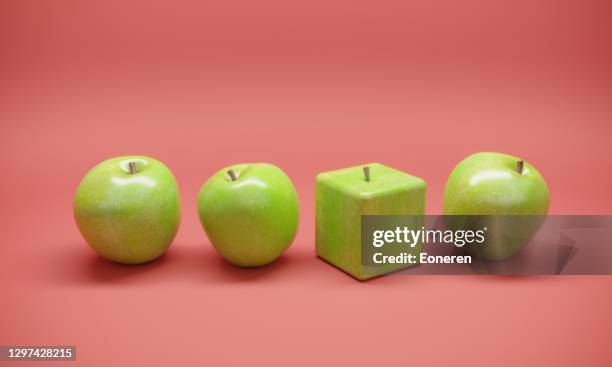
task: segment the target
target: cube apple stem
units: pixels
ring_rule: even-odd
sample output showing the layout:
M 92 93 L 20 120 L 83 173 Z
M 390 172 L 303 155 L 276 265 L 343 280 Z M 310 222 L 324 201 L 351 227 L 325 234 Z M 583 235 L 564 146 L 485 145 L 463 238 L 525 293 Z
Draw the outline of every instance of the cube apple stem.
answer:
M 134 161 L 130 162 L 129 162 L 128 166 L 129 168 L 129 172 L 130 174 L 134 174 L 137 173 L 137 169 L 136 162 L 132 162 Z
M 363 168 L 364 178 L 366 182 L 369 182 L 370 180 L 370 167 L 368 166 L 364 166 Z

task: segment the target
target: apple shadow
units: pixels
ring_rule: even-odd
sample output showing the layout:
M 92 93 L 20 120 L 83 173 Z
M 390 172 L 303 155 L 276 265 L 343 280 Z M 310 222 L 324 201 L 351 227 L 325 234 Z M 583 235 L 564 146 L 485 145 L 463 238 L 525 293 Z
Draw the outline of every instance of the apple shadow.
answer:
M 161 272 L 163 268 L 170 261 L 169 256 L 165 254 L 149 262 L 141 264 L 121 264 L 110 261 L 98 256 L 81 244 L 74 244 L 65 248 L 67 249 L 56 258 L 60 259 L 53 265 L 53 269 L 49 275 L 53 279 L 63 284 L 81 285 L 92 284 L 103 284 L 129 282 L 146 278 Z
M 121 281 L 127 278 L 140 276 L 154 271 L 162 266 L 167 260 L 167 256 L 163 255 L 161 257 L 143 264 L 118 264 L 99 257 L 92 259 L 88 265 L 88 275 L 93 281 L 100 282 L 108 282 Z
M 216 280 L 224 280 L 230 282 L 245 282 L 256 281 L 268 277 L 274 277 L 290 269 L 297 260 L 294 256 L 284 254 L 273 262 L 264 266 L 254 267 L 241 267 L 230 263 L 216 254 L 212 254 L 215 255 L 211 269 Z
M 51 282 L 61 285 L 81 286 L 119 284 L 146 284 L 153 285 L 173 283 L 218 284 L 253 282 L 263 279 L 273 282 L 300 279 L 318 269 L 311 269 L 316 262 L 315 256 L 303 251 L 289 251 L 272 263 L 261 267 L 244 268 L 236 266 L 221 258 L 217 252 L 208 244 L 193 244 L 175 243 L 159 258 L 145 264 L 129 265 L 115 263 L 98 256 L 81 243 L 63 247 L 63 252 L 58 252 L 52 263 L 48 267 L 46 283 Z

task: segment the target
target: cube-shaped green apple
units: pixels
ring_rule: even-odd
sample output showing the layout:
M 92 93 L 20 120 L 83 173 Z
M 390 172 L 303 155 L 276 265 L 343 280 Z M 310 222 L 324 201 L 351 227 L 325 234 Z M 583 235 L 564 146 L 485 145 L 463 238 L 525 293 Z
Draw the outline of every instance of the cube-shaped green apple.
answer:
M 425 195 L 426 185 L 424 180 L 378 163 L 362 165 L 319 174 L 316 179 L 316 253 L 321 258 L 358 279 L 363 280 L 381 275 L 410 266 L 412 264 L 387 264 L 383 266 L 364 266 L 362 260 L 361 215 L 401 215 L 424 216 L 425 208 Z M 407 251 L 420 252 L 420 246 Z

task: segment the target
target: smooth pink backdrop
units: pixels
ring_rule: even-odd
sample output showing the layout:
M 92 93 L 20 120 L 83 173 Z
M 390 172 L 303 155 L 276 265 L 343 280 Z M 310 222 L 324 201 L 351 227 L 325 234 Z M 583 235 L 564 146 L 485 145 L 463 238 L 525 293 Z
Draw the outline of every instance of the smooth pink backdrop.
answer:
M 493 1 L 479 0 L 457 1 L 264 1 L 228 0 L 224 1 L 1 1 L 0 15 L 0 344 L 76 344 L 79 366 L 165 366 L 169 365 L 330 366 L 612 366 L 612 279 L 608 277 L 510 277 L 390 276 L 361 284 L 314 257 L 314 176 L 319 172 L 376 160 L 427 180 L 427 213 L 440 213 L 444 183 L 454 164 L 477 150 L 517 154 L 537 166 L 550 184 L 553 214 L 612 214 L 612 4 L 608 1 Z M 182 225 L 174 243 L 164 258 L 144 266 L 118 266 L 97 258 L 80 238 L 72 218 L 72 195 L 82 176 L 98 161 L 124 154 L 148 154 L 165 162 L 175 173 L 182 192 Z M 295 182 L 301 200 L 301 223 L 296 242 L 279 261 L 266 268 L 245 271 L 224 263 L 211 248 L 196 218 L 195 197 L 200 184 L 213 172 L 231 163 L 269 161 L 282 167 Z

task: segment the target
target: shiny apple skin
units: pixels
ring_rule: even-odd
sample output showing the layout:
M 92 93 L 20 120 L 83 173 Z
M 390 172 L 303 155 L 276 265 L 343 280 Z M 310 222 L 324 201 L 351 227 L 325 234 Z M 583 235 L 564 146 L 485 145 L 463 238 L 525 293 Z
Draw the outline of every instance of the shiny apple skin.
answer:
M 161 256 L 171 244 L 178 230 L 180 219 L 180 206 L 178 185 L 171 171 L 161 161 L 145 156 L 123 156 L 110 159 L 100 163 L 90 170 L 82 180 L 76 191 L 74 199 L 74 217 L 80 232 L 91 248 L 99 255 L 114 262 L 126 264 L 137 264 L 149 262 Z M 129 162 L 136 162 L 137 173 L 131 174 L 129 170 Z
M 489 260 L 504 260 L 517 254 L 537 232 L 549 210 L 550 198 L 549 189 L 542 175 L 526 161 L 520 174 L 517 169 L 518 157 L 500 153 L 482 152 L 467 157 L 454 168 L 447 182 L 444 194 L 444 215 L 492 216 L 481 220 L 478 227 L 486 226 L 495 230 L 483 245 L 467 247 L 467 251 L 481 258 Z
M 297 193 L 289 177 L 279 168 L 271 164 L 263 163 L 239 164 L 221 169 L 206 181 L 200 189 L 197 201 L 198 211 L 201 223 L 211 243 L 224 259 L 235 265 L 245 267 L 263 266 L 276 260 L 292 243 L 297 231 L 299 219 L 299 207 Z M 227 173 L 231 168 L 238 178 L 233 182 Z

